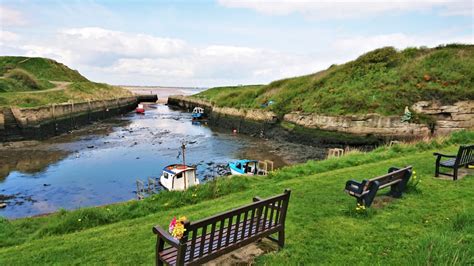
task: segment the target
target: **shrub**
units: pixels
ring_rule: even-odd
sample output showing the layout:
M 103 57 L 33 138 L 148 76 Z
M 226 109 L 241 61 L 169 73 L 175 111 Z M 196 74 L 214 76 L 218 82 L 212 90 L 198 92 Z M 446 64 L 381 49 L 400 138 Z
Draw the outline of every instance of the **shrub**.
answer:
M 24 70 L 20 69 L 17 68 L 10 71 L 6 74 L 6 77 L 12 79 L 16 80 L 20 82 L 29 88 L 36 90 L 41 89 L 41 87 L 37 79 L 32 75 Z

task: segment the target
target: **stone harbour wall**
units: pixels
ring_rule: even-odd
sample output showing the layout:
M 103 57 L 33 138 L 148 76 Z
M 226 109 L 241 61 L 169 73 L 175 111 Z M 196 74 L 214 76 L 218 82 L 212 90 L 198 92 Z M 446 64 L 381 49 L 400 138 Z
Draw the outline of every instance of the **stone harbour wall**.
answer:
M 283 121 L 299 125 L 306 128 L 353 134 L 359 136 L 375 136 L 386 139 L 410 139 L 430 136 L 445 135 L 458 130 L 466 129 L 470 130 L 474 129 L 474 101 L 463 101 L 455 103 L 451 105 L 442 105 L 436 102 L 421 101 L 414 104 L 411 108 L 415 112 L 432 118 L 434 125 L 430 125 L 423 123 L 401 122 L 401 116 L 384 116 L 377 114 L 353 115 L 335 116 L 295 112 L 289 113 L 279 118 L 275 113 L 263 110 L 247 109 L 240 109 L 225 107 L 217 107 L 206 101 L 182 96 L 170 96 L 168 99 L 168 104 L 180 107 L 191 111 L 195 106 L 200 106 L 206 109 L 211 115 L 211 119 L 210 123 L 220 125 L 225 127 L 240 128 L 244 121 L 256 123 L 262 123 L 262 130 L 269 124 L 275 124 L 276 122 Z M 213 118 L 218 121 L 212 121 Z
M 402 123 L 400 117 L 396 116 L 381 116 L 376 114 L 341 116 L 330 116 L 314 114 L 304 114 L 295 112 L 284 115 L 284 121 L 290 122 L 308 128 L 317 128 L 330 131 L 335 131 L 360 135 L 373 135 L 393 138 L 417 136 L 427 136 L 431 134 L 431 131 L 428 125 L 412 123 Z
M 0 109 L 0 141 L 10 141 L 32 139 L 41 139 L 60 134 L 97 120 L 104 119 L 131 111 L 137 106 L 138 102 L 137 97 L 125 97 L 116 99 L 92 101 L 76 103 L 72 102 L 32 108 L 21 108 L 13 107 Z

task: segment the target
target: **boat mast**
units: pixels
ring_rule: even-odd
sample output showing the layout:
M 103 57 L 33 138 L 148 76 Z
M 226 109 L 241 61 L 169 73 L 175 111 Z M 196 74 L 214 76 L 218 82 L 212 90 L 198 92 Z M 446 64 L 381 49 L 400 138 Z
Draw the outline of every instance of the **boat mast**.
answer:
M 185 151 L 186 147 L 184 142 L 183 141 L 181 148 L 182 148 L 183 162 L 184 169 L 185 169 L 183 173 L 184 183 L 184 188 L 186 191 L 187 187 L 187 183 L 186 170 L 187 168 L 185 162 Z

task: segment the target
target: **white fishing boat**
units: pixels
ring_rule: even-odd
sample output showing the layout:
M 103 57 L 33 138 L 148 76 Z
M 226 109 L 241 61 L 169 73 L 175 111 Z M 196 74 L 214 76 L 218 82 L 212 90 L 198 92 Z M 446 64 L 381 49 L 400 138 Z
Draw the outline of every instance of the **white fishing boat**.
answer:
M 171 191 L 178 190 L 185 190 L 190 187 L 199 184 L 199 181 L 196 175 L 196 168 L 187 165 L 179 164 L 172 164 L 174 165 L 169 165 L 163 168 L 163 172 L 160 178 L 160 182 L 162 186 Z

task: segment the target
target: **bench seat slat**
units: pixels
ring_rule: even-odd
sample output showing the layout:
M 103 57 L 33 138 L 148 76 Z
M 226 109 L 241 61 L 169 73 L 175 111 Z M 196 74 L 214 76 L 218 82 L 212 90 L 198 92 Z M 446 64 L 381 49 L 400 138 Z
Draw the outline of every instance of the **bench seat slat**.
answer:
M 456 159 L 451 159 L 444 161 L 440 162 L 440 166 L 441 165 L 445 167 L 453 167 L 455 164 Z

